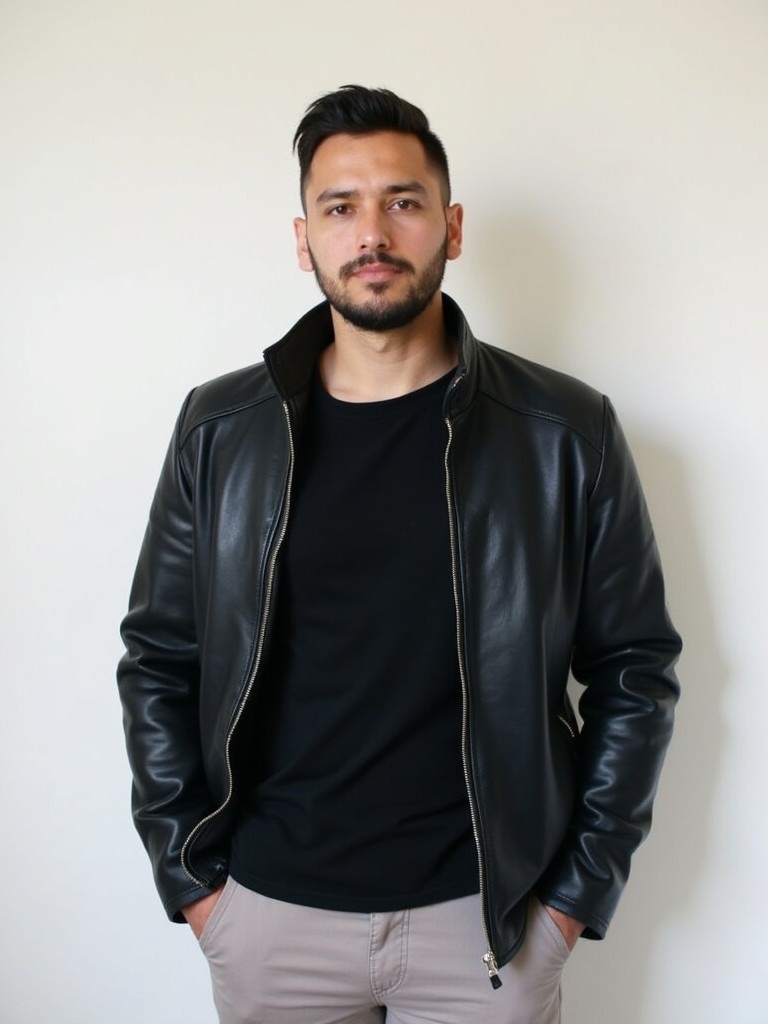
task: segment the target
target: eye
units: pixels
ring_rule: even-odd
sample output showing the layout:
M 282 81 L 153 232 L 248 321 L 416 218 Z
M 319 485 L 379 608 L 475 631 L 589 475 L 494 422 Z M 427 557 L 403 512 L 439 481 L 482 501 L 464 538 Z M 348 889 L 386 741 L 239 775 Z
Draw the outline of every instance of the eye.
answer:
M 398 198 L 391 204 L 391 208 L 404 211 L 418 208 L 418 204 L 414 200 L 406 198 Z
M 350 212 L 351 207 L 347 204 L 341 203 L 343 204 L 338 204 L 326 210 L 326 214 L 329 216 L 344 216 Z

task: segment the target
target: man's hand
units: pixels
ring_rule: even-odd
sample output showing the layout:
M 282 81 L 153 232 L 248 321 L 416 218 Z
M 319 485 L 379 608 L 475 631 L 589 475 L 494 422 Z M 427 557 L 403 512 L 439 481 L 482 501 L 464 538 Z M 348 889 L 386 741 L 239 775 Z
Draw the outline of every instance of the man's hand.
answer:
M 557 926 L 564 938 L 569 949 L 572 951 L 585 926 L 580 922 L 566 914 L 550 906 L 545 904 L 545 908 Z
M 199 939 L 205 925 L 220 897 L 223 888 L 223 884 L 213 892 L 181 908 L 181 912 L 190 926 L 196 939 Z

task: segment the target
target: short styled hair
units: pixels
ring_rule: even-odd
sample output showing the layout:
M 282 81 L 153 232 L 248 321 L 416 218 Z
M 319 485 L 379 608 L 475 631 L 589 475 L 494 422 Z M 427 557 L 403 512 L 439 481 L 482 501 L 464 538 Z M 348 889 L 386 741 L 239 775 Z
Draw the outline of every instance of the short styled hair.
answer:
M 428 163 L 436 170 L 443 181 L 445 203 L 450 202 L 450 178 L 447 157 L 442 142 L 430 129 L 429 122 L 422 110 L 388 89 L 380 88 L 373 89 L 352 84 L 322 96 L 309 105 L 294 135 L 293 148 L 299 159 L 302 206 L 305 206 L 305 186 L 314 154 L 322 142 L 333 135 L 342 134 L 362 135 L 382 131 L 392 131 L 416 136 L 423 146 Z

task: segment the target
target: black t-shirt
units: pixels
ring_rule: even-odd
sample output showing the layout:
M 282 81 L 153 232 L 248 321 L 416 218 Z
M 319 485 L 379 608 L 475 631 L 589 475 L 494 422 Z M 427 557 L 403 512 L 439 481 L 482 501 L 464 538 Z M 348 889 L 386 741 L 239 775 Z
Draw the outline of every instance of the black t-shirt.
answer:
M 400 398 L 372 403 L 347 403 L 331 398 L 315 378 L 297 465 L 292 509 L 279 567 L 274 626 L 252 721 L 238 740 L 238 753 L 249 769 L 233 844 L 230 872 L 241 884 L 274 898 L 329 909 L 374 912 L 428 904 L 478 892 L 477 864 L 461 758 L 461 701 L 444 466 L 447 432 L 441 413 L 448 377 Z

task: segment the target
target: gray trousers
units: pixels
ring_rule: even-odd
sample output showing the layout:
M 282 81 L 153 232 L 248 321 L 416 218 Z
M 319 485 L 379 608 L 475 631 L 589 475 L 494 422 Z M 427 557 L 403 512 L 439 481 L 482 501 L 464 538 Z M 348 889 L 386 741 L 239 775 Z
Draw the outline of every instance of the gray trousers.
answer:
M 526 939 L 519 956 L 501 970 L 502 988 L 492 989 L 482 958 L 486 948 L 478 895 L 404 911 L 368 914 L 320 910 L 274 900 L 256 893 L 229 879 L 199 939 L 210 968 L 215 1002 L 221 1024 L 424 1024 L 560 1024 L 561 974 L 569 949 L 557 926 L 537 900 L 530 901 Z

